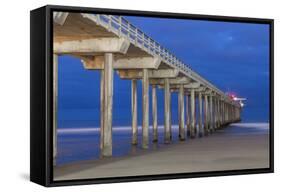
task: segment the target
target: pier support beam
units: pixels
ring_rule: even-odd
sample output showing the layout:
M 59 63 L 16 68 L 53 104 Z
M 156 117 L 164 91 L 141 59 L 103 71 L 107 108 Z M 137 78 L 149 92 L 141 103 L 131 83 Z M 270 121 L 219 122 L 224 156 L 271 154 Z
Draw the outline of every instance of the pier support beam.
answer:
M 57 149 L 57 123 L 58 105 L 58 56 L 57 54 L 53 54 L 53 165 L 56 165 Z
M 157 114 L 157 90 L 156 85 L 153 85 L 152 88 L 152 111 L 153 115 L 152 113 L 153 123 L 153 142 L 157 142 L 158 140 L 158 129 Z
M 104 56 L 105 58 L 104 75 L 103 81 L 104 85 L 104 94 L 103 115 L 103 124 L 102 122 L 103 130 L 103 137 L 102 139 L 103 141 L 102 156 L 112 156 L 112 114 L 113 94 L 113 64 L 114 60 L 113 55 L 112 53 L 105 53 Z
M 104 112 L 104 69 L 100 70 L 100 151 L 104 150 L 103 149 L 104 139 L 103 141 L 104 133 L 104 127 L 103 125 L 104 121 L 103 116 L 104 114 L 103 110 Z
M 217 126 L 216 115 L 216 96 L 213 96 L 213 129 L 215 132 L 217 127 L 215 126 Z
M 224 103 L 224 124 L 226 125 L 228 121 L 228 114 L 229 110 L 228 105 L 227 103 Z
M 218 129 L 218 100 L 216 96 L 214 98 L 214 105 L 215 113 L 214 117 L 215 123 L 215 130 Z
M 170 121 L 171 119 L 170 114 L 170 88 L 169 79 L 167 78 L 165 78 L 164 83 L 164 98 L 165 106 L 164 104 L 165 111 L 164 116 L 165 114 L 164 120 L 165 118 L 164 131 L 164 142 L 166 143 L 170 143 L 171 136 L 170 129 L 171 124 Z
M 208 126 L 209 120 L 209 116 L 208 101 L 208 96 L 206 95 L 204 95 L 204 107 L 205 105 L 204 110 L 205 108 L 204 113 L 204 134 L 207 135 L 209 134 L 209 124 Z
M 190 103 L 189 99 L 189 95 L 187 93 L 186 98 L 186 121 L 187 133 L 187 137 L 190 137 L 190 114 L 189 103 Z
M 191 98 L 191 123 L 190 132 L 190 136 L 191 138 L 195 138 L 195 90 L 193 89 L 191 89 L 191 94 L 190 92 Z
M 149 84 L 148 69 L 143 69 L 142 89 L 142 91 L 143 107 L 142 114 L 143 118 L 142 127 L 142 148 L 148 148 L 149 144 Z
M 227 118 L 227 111 L 226 104 L 223 100 L 223 125 L 225 126 Z
M 220 109 L 219 107 L 220 111 L 220 127 L 221 129 L 223 125 L 222 118 L 223 114 L 222 109 L 222 102 L 223 102 L 220 98 L 219 102 L 220 100 L 219 104 L 220 102 Z
M 200 90 L 198 93 L 199 110 L 199 137 L 202 137 L 203 135 L 203 127 L 202 112 L 202 93 Z
M 178 97 L 179 103 L 178 101 L 179 107 L 178 105 L 179 109 L 179 115 L 178 113 L 179 119 L 179 134 L 180 140 L 185 140 L 185 127 L 184 122 L 185 124 L 184 115 L 185 115 L 184 112 L 184 86 L 182 83 L 180 86 L 179 95 L 178 93 Z
M 132 79 L 131 92 L 131 99 L 132 115 L 132 143 L 133 145 L 137 145 L 138 126 L 137 119 L 137 81 L 136 79 Z
M 221 120 L 221 101 L 219 97 L 218 100 L 218 128 L 221 128 L 222 123 Z
M 214 124 L 213 109 L 213 97 L 211 94 L 209 98 L 210 102 L 210 114 L 209 123 L 210 127 L 209 125 L 210 128 L 210 131 L 211 133 L 214 132 Z
M 225 110 L 225 104 L 223 100 L 222 102 L 222 126 L 226 125 L 225 124 L 226 115 Z

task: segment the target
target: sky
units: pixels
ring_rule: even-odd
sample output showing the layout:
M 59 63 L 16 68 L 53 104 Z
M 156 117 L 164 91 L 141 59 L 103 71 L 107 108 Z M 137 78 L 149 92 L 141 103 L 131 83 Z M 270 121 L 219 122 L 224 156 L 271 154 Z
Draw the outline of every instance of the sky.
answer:
M 125 18 L 144 32 L 169 50 L 191 68 L 224 92 L 234 92 L 237 96 L 247 98 L 242 114 L 242 122 L 268 122 L 269 116 L 269 25 L 261 24 L 223 22 L 158 18 L 136 17 L 126 16 Z M 99 109 L 100 71 L 85 70 L 80 60 L 70 56 L 60 56 L 59 62 L 58 128 L 73 127 L 98 127 L 100 118 Z M 128 80 L 121 80 L 115 72 L 114 75 L 113 118 L 113 126 L 131 126 L 131 82 Z M 164 124 L 164 97 L 163 90 L 158 90 L 158 118 L 159 124 Z M 172 108 L 172 123 L 177 124 L 178 117 L 177 94 L 173 92 L 171 100 Z M 138 81 L 138 122 L 141 126 L 142 113 L 141 90 L 141 81 Z M 151 102 L 150 104 L 150 113 L 151 115 Z M 150 125 L 152 120 L 150 114 Z

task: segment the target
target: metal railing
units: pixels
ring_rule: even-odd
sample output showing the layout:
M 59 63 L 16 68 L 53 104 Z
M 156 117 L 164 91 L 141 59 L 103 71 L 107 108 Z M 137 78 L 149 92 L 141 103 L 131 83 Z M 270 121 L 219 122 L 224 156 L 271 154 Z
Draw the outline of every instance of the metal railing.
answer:
M 139 47 L 144 50 L 150 54 L 154 56 L 160 56 L 163 61 L 167 64 L 175 67 L 179 69 L 188 76 L 199 82 L 205 86 L 213 90 L 218 94 L 228 100 L 229 98 L 220 90 L 212 84 L 206 80 L 197 73 L 192 70 L 189 66 L 185 64 L 181 61 L 173 54 L 139 29 L 121 16 L 114 15 L 94 14 L 82 14 L 83 16 L 94 20 L 97 24 L 102 26 L 116 35 L 120 37 L 124 37 L 128 39 L 133 44 L 137 47 Z

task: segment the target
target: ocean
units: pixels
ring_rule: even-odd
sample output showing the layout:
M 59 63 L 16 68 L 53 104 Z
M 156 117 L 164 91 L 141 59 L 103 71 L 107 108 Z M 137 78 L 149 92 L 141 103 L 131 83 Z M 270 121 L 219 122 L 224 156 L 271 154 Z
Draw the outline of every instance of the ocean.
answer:
M 100 151 L 99 147 L 100 139 L 99 140 L 100 135 L 99 128 L 90 128 L 62 128 L 58 129 L 58 144 L 57 165 L 63 165 L 78 161 L 93 160 L 101 158 L 100 155 Z M 138 151 L 143 150 L 141 147 L 141 126 L 139 126 L 138 131 L 138 146 L 131 145 L 131 127 L 113 127 L 113 157 L 125 156 L 131 154 L 138 153 Z M 239 135 L 248 134 L 262 134 L 269 133 L 269 123 L 237 123 L 229 126 L 223 129 L 217 130 L 215 134 Z M 158 126 L 158 142 L 153 144 L 152 139 L 152 129 L 150 126 L 150 134 L 149 132 L 150 144 L 149 149 L 145 149 L 148 150 L 157 150 L 158 148 L 167 147 L 167 144 L 164 144 L 164 130 L 163 126 Z M 181 142 L 189 142 L 189 137 L 184 141 L 179 141 L 178 137 L 179 133 L 178 129 L 178 125 L 172 125 L 172 140 L 171 144 Z

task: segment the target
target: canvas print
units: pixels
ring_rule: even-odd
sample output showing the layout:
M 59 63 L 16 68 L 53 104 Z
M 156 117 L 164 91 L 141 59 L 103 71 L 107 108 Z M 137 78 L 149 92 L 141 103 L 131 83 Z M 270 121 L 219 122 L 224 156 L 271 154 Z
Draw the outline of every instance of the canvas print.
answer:
M 53 175 L 54 181 L 154 175 L 256 169 L 270 167 L 270 94 L 270 25 L 259 23 L 172 18 L 142 16 L 53 11 L 52 37 L 53 45 L 53 127 L 52 131 Z

